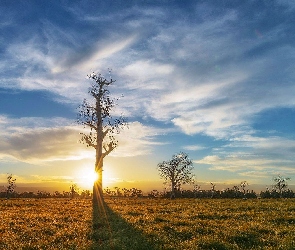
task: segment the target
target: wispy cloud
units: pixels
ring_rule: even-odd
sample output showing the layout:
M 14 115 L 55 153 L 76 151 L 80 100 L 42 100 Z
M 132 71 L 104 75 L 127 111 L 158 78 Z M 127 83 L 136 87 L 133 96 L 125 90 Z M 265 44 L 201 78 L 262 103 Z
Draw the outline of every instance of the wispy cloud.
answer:
M 117 137 L 119 142 L 119 146 L 111 155 L 115 157 L 132 157 L 142 155 L 147 155 L 152 153 L 154 146 L 167 144 L 164 142 L 157 141 L 157 136 L 162 134 L 167 133 L 167 130 L 160 129 L 143 125 L 139 122 L 133 122 L 128 125 L 129 129 L 124 129 Z
M 51 176 L 53 175 L 47 176 L 35 175 L 31 175 L 32 179 L 31 178 L 31 182 L 38 183 L 50 182 L 50 183 L 54 182 L 58 183 L 63 182 L 69 182 L 73 181 L 74 178 L 71 176 Z
M 242 176 L 248 176 L 254 178 L 275 176 L 280 173 L 286 175 L 291 176 L 295 175 L 295 169 L 294 169 L 292 156 L 295 151 L 295 141 L 289 139 L 278 137 L 271 137 L 267 138 L 250 136 L 245 136 L 235 140 L 231 143 L 216 150 L 216 154 L 207 156 L 200 160 L 194 162 L 198 164 L 206 164 L 210 165 L 209 170 L 223 170 L 237 173 Z
M 200 145 L 188 145 L 183 147 L 185 150 L 196 151 L 205 149 L 208 148 Z
M 61 120 L 57 119 L 58 125 L 51 120 L 42 119 L 42 121 L 34 118 L 27 118 L 22 120 L 11 120 L 6 118 L 5 127 L 8 123 L 11 126 L 9 130 L 1 133 L 2 139 L 0 143 L 0 158 L 11 157 L 17 160 L 32 163 L 36 162 L 43 163 L 58 161 L 65 161 L 87 159 L 94 159 L 94 150 L 86 149 L 86 146 L 79 143 L 81 131 L 85 132 L 81 127 L 75 126 L 63 126 L 61 122 L 71 122 L 64 119 Z M 168 131 L 146 126 L 138 122 L 133 122 L 128 125 L 129 129 L 125 128 L 121 133 L 116 136 L 119 142 L 119 147 L 110 155 L 117 157 L 136 156 L 150 154 L 154 145 L 163 145 L 163 143 L 156 140 L 157 135 L 166 133 Z M 55 126 L 49 127 L 41 127 L 47 123 L 55 124 Z M 31 125 L 33 124 L 38 127 L 25 127 L 26 124 Z
M 79 70 L 81 72 L 86 72 L 90 70 L 90 69 L 97 70 L 93 67 L 102 68 L 101 62 L 103 59 L 108 58 L 125 49 L 131 46 L 136 40 L 136 35 L 132 35 L 128 37 L 111 37 L 106 40 L 99 41 L 95 44 L 89 53 L 87 57 L 84 58 L 84 60 L 79 60 L 67 59 L 67 61 L 62 64 L 55 66 L 50 69 L 53 74 L 59 73 L 63 73 L 66 71 L 75 71 Z
M 77 147 L 78 133 L 76 129 L 69 127 L 58 127 L 60 128 L 32 129 L 28 130 L 24 132 L 20 132 L 6 135 L 2 142 L 0 147 L 2 152 L 1 155 L 4 156 L 10 156 L 22 161 L 29 162 L 49 160 L 54 160 L 61 159 L 68 160 L 72 158 L 77 158 L 80 154 L 81 148 Z

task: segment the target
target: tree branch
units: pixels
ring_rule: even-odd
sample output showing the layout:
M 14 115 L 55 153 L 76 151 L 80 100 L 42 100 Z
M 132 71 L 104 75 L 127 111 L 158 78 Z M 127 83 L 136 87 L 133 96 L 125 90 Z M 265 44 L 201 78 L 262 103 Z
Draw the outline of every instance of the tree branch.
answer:
M 82 134 L 82 138 L 81 140 L 86 142 L 87 145 L 92 147 L 96 149 L 97 145 L 95 143 L 94 144 L 92 139 L 91 136 L 81 133 Z
M 108 133 L 109 132 L 112 130 L 109 128 L 107 129 L 103 132 L 103 134 L 102 139 L 106 138 L 105 137 Z
M 92 125 L 91 121 L 85 121 L 87 122 L 82 122 L 82 124 L 87 126 L 95 130 L 97 130 L 97 128 L 93 123 Z
M 108 146 L 104 145 L 103 147 L 105 151 L 103 154 L 103 158 L 107 156 L 109 154 L 116 148 L 116 144 L 112 141 L 111 142 L 106 145 Z

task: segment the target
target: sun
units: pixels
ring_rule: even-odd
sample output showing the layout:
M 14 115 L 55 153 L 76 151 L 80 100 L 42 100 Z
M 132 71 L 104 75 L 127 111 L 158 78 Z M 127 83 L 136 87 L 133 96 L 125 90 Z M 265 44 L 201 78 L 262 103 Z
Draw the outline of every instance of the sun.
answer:
M 77 171 L 76 176 L 77 182 L 83 187 L 87 188 L 91 188 L 96 180 L 98 179 L 98 175 L 94 170 L 93 168 L 89 167 L 83 167 L 83 168 Z
M 91 190 L 93 187 L 94 182 L 98 179 L 98 174 L 94 171 L 94 167 L 89 165 L 84 164 L 80 168 L 76 169 L 73 175 L 74 175 L 73 181 L 81 188 L 79 189 L 84 189 Z M 103 171 L 102 176 L 103 187 L 109 187 L 113 185 L 117 180 L 118 179 L 115 175 L 112 168 L 108 166 L 106 166 Z
M 83 180 L 84 178 L 86 182 L 94 183 L 98 178 L 98 174 L 93 170 L 86 169 L 85 173 L 84 171 Z

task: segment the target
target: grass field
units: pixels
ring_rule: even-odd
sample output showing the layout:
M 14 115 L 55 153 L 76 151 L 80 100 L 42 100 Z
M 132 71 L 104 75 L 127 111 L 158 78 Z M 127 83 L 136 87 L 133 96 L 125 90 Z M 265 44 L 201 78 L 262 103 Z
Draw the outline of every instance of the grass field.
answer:
M 261 199 L 246 200 L 208 199 L 181 199 L 171 200 L 167 199 L 127 198 L 106 198 L 105 216 L 93 219 L 93 210 L 91 200 L 43 199 L 38 200 L 32 199 L 0 200 L 0 249 L 122 249 L 137 249 L 141 250 L 148 249 L 237 249 L 295 249 L 295 200 L 291 199 L 286 200 L 282 199 L 273 200 Z

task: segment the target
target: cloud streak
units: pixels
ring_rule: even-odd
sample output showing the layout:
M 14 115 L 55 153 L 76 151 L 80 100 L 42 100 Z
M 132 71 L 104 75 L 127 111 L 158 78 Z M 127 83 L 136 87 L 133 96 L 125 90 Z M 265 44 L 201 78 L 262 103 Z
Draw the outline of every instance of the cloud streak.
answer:
M 18 119 L 13 120 L 3 117 L 2 122 L 4 126 L 10 124 L 10 130 L 5 133 L 2 132 L 2 139 L 0 143 L 0 158 L 5 158 L 10 157 L 16 160 L 31 163 L 45 163 L 57 161 L 68 161 L 88 159 L 95 159 L 94 149 L 87 149 L 86 146 L 79 143 L 80 137 L 80 132 L 85 132 L 81 127 L 70 125 L 64 126 L 65 123 L 71 123 L 71 121 L 63 119 L 56 119 L 56 122 L 50 121 L 43 119 L 40 124 L 36 118 L 26 119 L 22 122 Z M 156 145 L 162 145 L 165 143 L 156 141 L 156 135 L 168 132 L 156 128 L 145 126 L 138 122 L 132 122 L 121 133 L 116 136 L 119 142 L 119 147 L 110 155 L 116 157 L 131 157 L 149 154 L 153 151 L 152 148 Z M 55 125 L 51 127 L 42 127 L 41 125 L 49 124 L 50 122 Z M 26 124 L 31 127 L 25 127 Z M 33 124 L 37 127 L 32 127 Z

